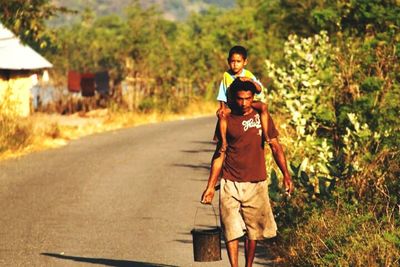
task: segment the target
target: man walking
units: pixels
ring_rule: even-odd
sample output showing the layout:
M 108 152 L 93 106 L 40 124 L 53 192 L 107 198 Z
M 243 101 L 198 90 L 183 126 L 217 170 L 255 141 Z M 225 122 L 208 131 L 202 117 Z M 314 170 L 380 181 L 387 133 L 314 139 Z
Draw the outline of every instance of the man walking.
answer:
M 230 262 L 233 267 L 238 266 L 238 250 L 239 238 L 246 234 L 245 248 L 246 266 L 252 266 L 257 241 L 276 236 L 277 227 L 272 212 L 268 196 L 268 185 L 266 181 L 266 171 L 264 151 L 264 138 L 262 130 L 260 115 L 251 107 L 256 89 L 253 83 L 246 81 L 242 81 L 238 78 L 229 86 L 232 99 L 232 113 L 227 116 L 227 133 L 228 147 L 226 152 L 219 152 L 219 144 L 214 155 L 207 187 L 202 196 L 201 203 L 210 205 L 215 193 L 215 186 L 222 171 L 220 183 L 220 207 L 221 221 L 224 232 Z M 277 138 L 278 133 L 270 117 L 269 122 L 269 142 L 274 158 L 284 177 L 284 184 L 286 192 L 290 194 L 293 190 L 293 185 L 286 164 L 286 160 L 281 146 Z

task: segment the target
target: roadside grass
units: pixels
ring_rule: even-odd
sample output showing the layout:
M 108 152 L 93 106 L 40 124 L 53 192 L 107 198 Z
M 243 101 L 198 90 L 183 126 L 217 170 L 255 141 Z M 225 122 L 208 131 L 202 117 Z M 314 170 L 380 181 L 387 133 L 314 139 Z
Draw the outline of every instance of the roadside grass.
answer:
M 288 199 L 271 194 L 275 190 L 276 184 L 270 184 L 270 194 L 274 208 L 274 212 L 278 226 L 278 236 L 264 243 L 264 247 L 275 260 L 276 266 L 341 266 L 345 267 L 350 266 L 360 267 L 367 266 L 377 267 L 382 266 L 388 267 L 400 265 L 400 204 L 399 200 L 400 186 L 398 182 L 400 154 L 383 153 L 386 157 L 384 163 L 386 174 L 379 179 L 375 179 L 374 173 L 360 174 L 348 180 L 339 180 L 331 197 L 311 197 L 305 188 L 301 186 L 300 178 L 293 177 L 295 188 L 294 194 Z M 358 184 L 359 180 L 366 182 L 366 189 L 362 190 Z M 284 135 L 281 141 L 285 140 L 286 132 L 282 131 Z M 370 165 L 376 165 L 373 161 Z
M 143 124 L 154 123 L 166 121 L 179 120 L 214 114 L 217 108 L 217 103 L 209 101 L 202 101 L 198 100 L 190 103 L 182 110 L 178 112 L 169 112 L 149 111 L 145 112 L 135 111 L 130 112 L 122 109 L 98 109 L 87 112 L 80 112 L 70 115 L 35 113 L 29 117 L 23 118 L 4 112 L 0 109 L 0 160 L 18 157 L 36 151 L 58 147 L 65 145 L 71 140 L 77 139 L 81 137 L 97 133 L 135 126 Z
M 400 185 L 398 181 L 400 156 L 398 153 L 384 153 L 369 165 L 364 172 L 346 180 L 339 180 L 331 197 L 312 197 L 302 185 L 299 177 L 292 177 L 296 188 L 294 194 L 288 199 L 284 197 L 282 191 L 279 191 L 282 185 L 282 178 L 270 152 L 267 152 L 266 160 L 269 171 L 273 168 L 278 177 L 278 183 L 271 182 L 270 188 L 270 196 L 273 205 L 279 232 L 277 237 L 262 243 L 270 256 L 274 266 L 341 266 L 345 267 L 350 266 L 361 267 L 366 266 L 379 267 L 400 266 Z M 272 115 L 279 131 L 279 137 L 289 163 L 296 163 L 295 152 L 302 149 L 301 147 L 291 147 L 289 139 L 296 135 L 292 128 L 284 125 L 290 120 L 282 115 Z M 385 171 L 378 180 L 376 174 L 367 170 L 379 170 L 378 166 L 384 166 Z M 277 192 L 280 197 L 272 197 L 271 192 Z M 360 186 L 360 181 L 364 183 L 364 187 Z
M 308 214 L 309 218 L 296 225 L 293 225 L 291 230 L 286 229 L 286 232 L 281 232 L 277 238 L 272 242 L 266 244 L 266 248 L 270 253 L 283 262 L 283 266 L 352 266 L 360 267 L 365 266 L 399 266 L 400 260 L 400 237 L 399 224 L 393 222 L 393 218 L 377 218 L 373 211 L 367 210 L 372 207 L 365 205 L 353 204 L 340 206 L 330 205 L 319 209 L 315 209 Z

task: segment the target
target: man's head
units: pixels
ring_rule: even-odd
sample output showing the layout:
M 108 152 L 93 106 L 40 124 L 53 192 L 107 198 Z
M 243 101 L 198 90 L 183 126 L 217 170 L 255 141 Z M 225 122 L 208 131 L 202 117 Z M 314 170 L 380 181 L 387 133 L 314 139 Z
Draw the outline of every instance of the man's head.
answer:
M 236 78 L 229 88 L 230 98 L 233 104 L 234 110 L 235 111 L 242 114 L 246 114 L 252 110 L 252 104 L 254 99 L 254 95 L 256 92 L 256 88 L 254 84 L 252 82 L 248 81 L 241 81 L 240 78 Z
M 235 46 L 230 49 L 229 53 L 228 58 L 227 58 L 230 69 L 234 75 L 239 74 L 247 64 L 247 51 L 244 47 L 240 46 Z

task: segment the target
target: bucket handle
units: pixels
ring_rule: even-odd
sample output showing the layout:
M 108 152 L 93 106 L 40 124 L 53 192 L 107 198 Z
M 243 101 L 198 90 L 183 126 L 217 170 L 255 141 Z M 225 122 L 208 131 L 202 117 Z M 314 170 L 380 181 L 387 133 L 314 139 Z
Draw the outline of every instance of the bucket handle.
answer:
M 215 226 L 218 227 L 218 219 L 215 209 L 214 205 L 211 202 L 210 206 L 212 207 L 214 215 L 215 215 Z M 196 225 L 197 214 L 198 214 L 199 207 L 197 207 L 194 219 L 194 229 Z

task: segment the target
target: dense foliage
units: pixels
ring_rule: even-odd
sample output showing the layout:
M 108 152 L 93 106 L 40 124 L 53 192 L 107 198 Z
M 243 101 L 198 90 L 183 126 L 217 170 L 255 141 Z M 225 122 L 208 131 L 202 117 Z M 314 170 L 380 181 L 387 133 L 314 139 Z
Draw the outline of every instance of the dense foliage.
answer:
M 281 67 L 277 67 L 267 60 L 266 65 L 274 81 L 271 98 L 277 109 L 290 115 L 289 120 L 294 132 L 293 136 L 286 141 L 292 159 L 291 168 L 293 176 L 298 183 L 298 189 L 290 203 L 283 202 L 277 208 L 284 233 L 281 237 L 285 247 L 290 247 L 293 255 L 290 259 L 292 265 L 355 266 L 396 266 L 400 255 L 398 249 L 400 242 L 398 229 L 400 221 L 399 205 L 400 186 L 398 180 L 400 172 L 399 165 L 400 157 L 398 120 L 399 116 L 398 103 L 400 87 L 393 74 L 399 70 L 393 42 L 383 43 L 379 46 L 349 50 L 347 45 L 336 47 L 333 54 L 329 38 L 323 33 L 307 38 L 301 38 L 291 35 L 285 45 L 285 64 Z M 278 202 L 283 201 L 279 194 L 278 179 L 273 171 L 271 197 Z M 376 57 L 367 63 L 364 56 L 379 54 L 379 62 Z M 342 61 L 346 57 L 354 61 L 344 66 Z M 346 223 L 337 227 L 340 220 Z M 371 40 L 357 40 L 363 43 Z M 397 100 L 391 101 L 394 96 Z
M 24 41 L 37 48 L 44 48 L 48 43 L 48 41 L 51 36 L 45 25 L 46 21 L 57 14 L 71 12 L 67 8 L 55 6 L 51 0 L 16 0 L 12 1 L 4 0 L 0 0 L 0 20 L 4 25 L 15 33 Z
M 55 38 L 42 50 L 56 67 L 56 75 L 63 77 L 67 70 L 93 71 L 108 69 L 116 85 L 127 76 L 142 77 L 153 81 L 154 90 L 139 107 L 150 109 L 164 105 L 181 107 L 185 102 L 171 97 L 174 88 L 184 79 L 193 89 L 191 93 L 202 99 L 214 99 L 221 73 L 225 70 L 227 50 L 233 45 L 241 44 L 249 49 L 249 68 L 267 85 L 269 106 L 274 116 L 283 117 L 281 141 L 285 146 L 297 190 L 290 200 L 282 198 L 278 188 L 279 178 L 272 170 L 270 191 L 280 227 L 280 236 L 269 250 L 286 257 L 291 266 L 397 266 L 400 258 L 400 167 L 399 129 L 400 71 L 399 66 L 400 44 L 400 6 L 396 0 L 315 0 L 305 1 L 283 0 L 241 0 L 230 10 L 210 7 L 179 22 L 167 21 L 157 8 L 143 6 L 136 0 L 126 10 L 124 17 L 113 15 L 99 17 L 89 9 L 81 13 L 81 22 L 54 29 Z M 32 17 L 23 15 L 5 20 L 8 26 L 18 21 L 26 21 L 17 32 L 32 28 Z M 49 2 L 44 0 L 36 7 L 44 13 L 33 15 L 42 27 Z M 11 1 L 3 7 L 2 22 L 8 7 L 18 10 L 26 8 L 18 1 Z

